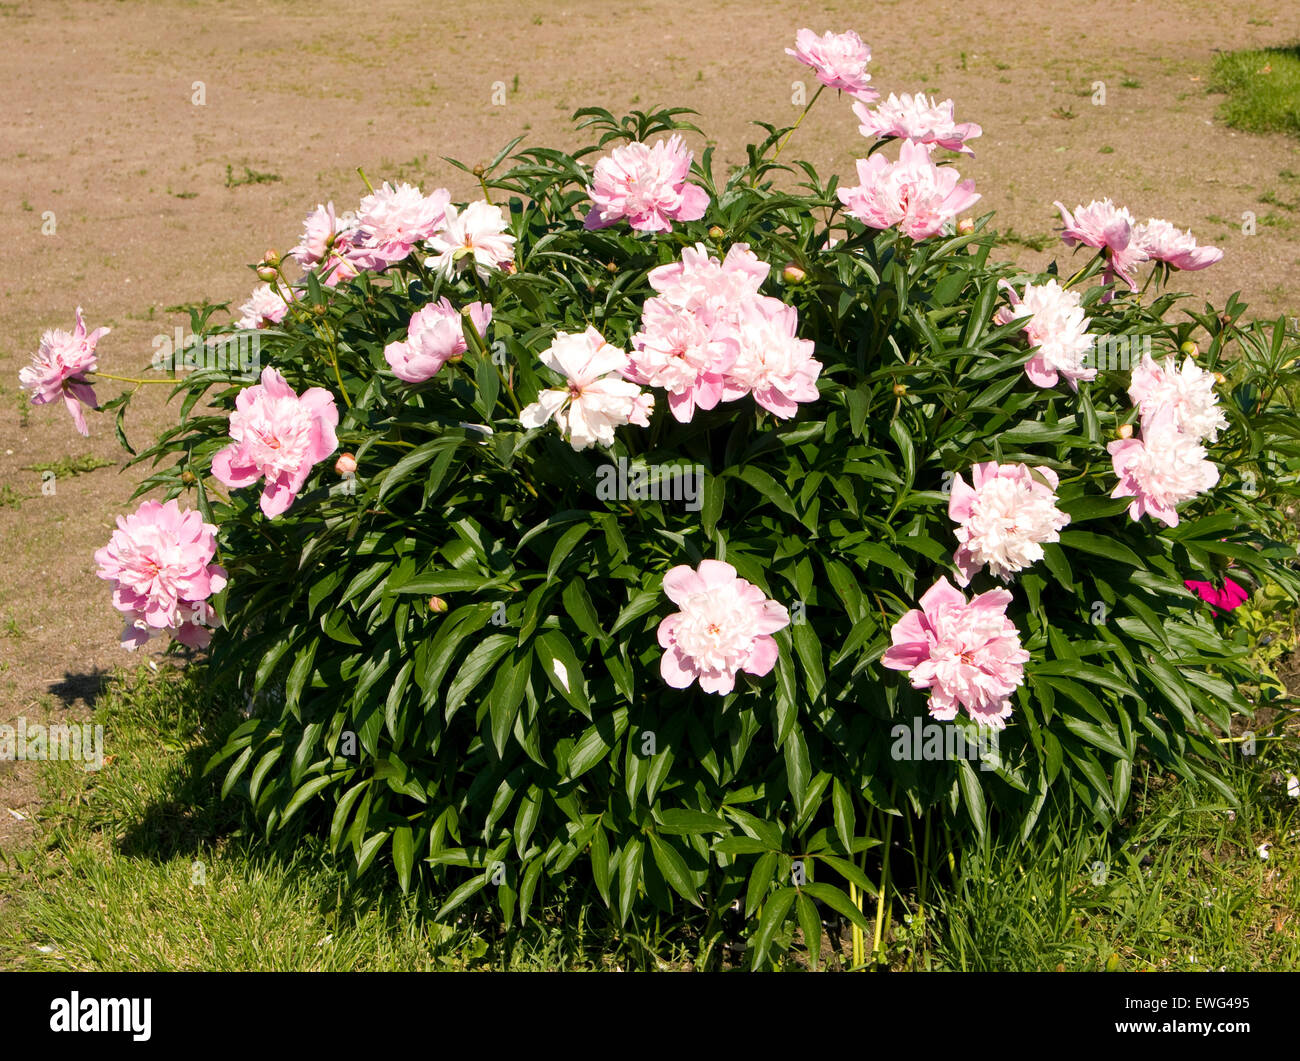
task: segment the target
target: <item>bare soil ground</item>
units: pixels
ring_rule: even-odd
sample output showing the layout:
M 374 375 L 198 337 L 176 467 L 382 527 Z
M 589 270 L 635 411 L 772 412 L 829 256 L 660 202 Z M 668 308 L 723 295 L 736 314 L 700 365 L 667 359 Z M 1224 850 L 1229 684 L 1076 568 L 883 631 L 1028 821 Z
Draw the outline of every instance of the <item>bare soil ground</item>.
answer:
M 812 79 L 784 50 L 798 28 L 855 29 L 872 45 L 874 81 L 885 91 L 924 91 L 957 100 L 957 117 L 984 125 L 974 159 L 961 164 L 1013 240 L 1007 255 L 1036 268 L 1059 252 L 1053 199 L 1073 205 L 1110 194 L 1140 217 L 1163 216 L 1228 251 L 1215 269 L 1181 276 L 1184 289 L 1220 301 L 1237 289 L 1261 316 L 1300 312 L 1300 150 L 1294 141 L 1232 132 L 1218 124 L 1207 84 L 1215 51 L 1288 43 L 1300 38 L 1300 9 L 1285 0 L 1117 0 L 1011 5 L 993 0 L 875 0 L 871 4 L 572 0 L 558 3 L 295 0 L 19 0 L 0 4 L 0 217 L 12 246 L 0 283 L 0 720 L 83 717 L 112 669 L 141 661 L 116 645 L 120 625 L 91 561 L 134 485 L 110 467 L 57 481 L 50 497 L 31 465 L 92 454 L 122 465 L 109 419 L 91 416 L 91 439 L 81 440 L 61 407 L 26 408 L 16 377 L 46 327 L 71 327 L 73 307 L 84 305 L 89 326 L 113 326 L 100 348 L 100 367 L 129 376 L 148 368 L 153 338 L 189 321 L 179 307 L 205 297 L 240 304 L 256 281 L 246 263 L 296 242 L 303 215 L 320 200 L 351 207 L 363 190 L 356 172 L 472 191 L 441 155 L 478 163 L 520 132 L 533 144 L 577 145 L 568 116 L 593 103 L 616 112 L 662 104 L 693 106 L 723 161 L 741 159 L 752 119 L 792 122 L 793 81 Z M 850 173 L 863 145 L 847 103 L 825 95 L 789 149 L 828 172 Z M 0 763 L 0 849 L 12 847 L 39 806 L 31 766 Z M 170 418 L 159 387 L 147 388 L 128 422 L 131 436 L 143 440 Z M 1256 235 L 1241 232 L 1246 210 L 1257 215 Z

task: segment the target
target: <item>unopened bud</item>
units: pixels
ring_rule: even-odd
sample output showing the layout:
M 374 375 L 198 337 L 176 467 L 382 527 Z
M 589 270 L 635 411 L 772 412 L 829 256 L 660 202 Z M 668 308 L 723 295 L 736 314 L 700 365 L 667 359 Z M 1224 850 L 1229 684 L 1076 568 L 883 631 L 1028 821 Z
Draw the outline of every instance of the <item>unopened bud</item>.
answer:
M 974 230 L 974 219 L 967 217 L 959 220 L 956 230 L 958 234 L 963 235 L 971 234 Z
M 438 614 L 444 613 L 448 610 L 448 606 L 445 600 L 438 596 L 434 596 L 429 599 L 428 605 L 429 611 Z
M 709 228 L 708 235 L 712 240 L 717 241 L 722 239 L 725 235 L 724 229 L 716 225 Z
M 1188 357 L 1195 357 L 1199 352 L 1197 345 L 1193 341 L 1188 341 L 1181 344 L 1179 348 L 1180 353 Z
M 892 392 L 897 397 L 901 397 L 907 394 L 907 387 L 901 383 L 895 383 L 892 388 Z
M 618 271 L 618 267 L 617 263 L 611 261 L 606 264 L 605 268 L 608 272 L 615 275 Z
M 472 172 L 475 177 L 483 177 L 486 171 L 484 164 L 479 164 L 474 166 Z
M 262 280 L 268 282 L 275 280 L 277 273 L 276 269 L 269 265 L 263 263 L 258 266 L 256 270 L 256 275 Z
M 325 306 L 321 304 L 317 304 L 312 307 L 312 311 L 316 316 L 321 317 L 325 316 L 327 314 L 327 310 Z
M 514 260 L 512 259 L 503 263 L 501 267 L 502 272 L 507 275 L 514 275 L 517 271 L 517 266 Z
M 1133 434 L 1133 426 L 1130 424 L 1120 424 L 1116 430 L 1116 434 L 1119 439 L 1130 439 Z
M 276 250 L 272 248 L 267 250 L 264 254 L 263 259 L 263 263 L 272 267 L 276 267 L 280 264 L 281 260 L 280 256 Z
M 335 463 L 335 470 L 338 475 L 345 476 L 355 473 L 358 466 L 355 456 L 351 453 L 342 453 Z
M 803 283 L 806 278 L 806 272 L 797 264 L 792 262 L 785 265 L 782 274 L 784 280 L 787 284 L 796 285 Z
M 187 470 L 181 473 L 181 482 L 187 486 L 193 485 L 197 481 L 195 475 Z
M 1216 382 L 1223 385 L 1226 381 L 1226 377 L 1220 372 L 1215 371 L 1214 375 Z

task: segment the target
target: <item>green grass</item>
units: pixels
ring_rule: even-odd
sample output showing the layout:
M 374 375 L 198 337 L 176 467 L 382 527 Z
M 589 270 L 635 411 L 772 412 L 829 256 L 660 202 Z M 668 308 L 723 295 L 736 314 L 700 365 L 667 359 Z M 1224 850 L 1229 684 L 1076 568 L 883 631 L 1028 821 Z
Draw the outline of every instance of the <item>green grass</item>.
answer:
M 39 970 L 386 970 L 690 968 L 704 963 L 698 941 L 663 924 L 615 930 L 576 884 L 548 896 L 527 928 L 505 929 L 486 915 L 454 914 L 449 924 L 434 919 L 439 898 L 417 890 L 404 898 L 378 874 L 354 884 L 318 840 L 299 834 L 267 842 L 239 803 L 220 801 L 216 781 L 202 777 L 202 765 L 242 717 L 239 711 L 202 694 L 202 667 L 116 675 L 96 704 L 95 721 L 105 725 L 105 767 L 90 774 L 71 763 L 19 764 L 39 773 L 43 802 L 34 842 L 0 856 L 0 968 Z M 936 831 L 947 865 L 919 899 L 909 853 L 920 836 L 903 834 L 897 850 L 884 960 L 893 969 L 1300 969 L 1300 803 L 1286 795 L 1286 775 L 1300 771 L 1296 718 L 1282 714 L 1290 728 L 1285 740 L 1260 740 L 1258 756 L 1236 759 L 1232 772 L 1243 802 L 1235 810 L 1194 787 L 1150 772 L 1117 830 L 1106 837 L 1085 821 L 1045 818 L 1028 843 L 953 851 Z M 798 933 L 785 929 L 785 968 L 807 965 Z M 822 965 L 842 968 L 849 935 L 841 924 Z M 742 952 L 716 947 L 710 965 L 745 965 Z M 1256 850 L 1270 842 L 1267 862 Z
M 77 457 L 65 456 L 55 461 L 36 463 L 23 466 L 23 470 L 41 473 L 48 471 L 54 472 L 57 480 L 91 472 L 100 468 L 113 466 L 116 462 L 91 455 L 83 455 Z
M 1228 97 L 1220 109 L 1220 116 L 1229 126 L 1251 132 L 1279 132 L 1300 137 L 1300 43 L 1288 46 L 1228 53 L 1216 57 L 1211 80 L 1211 91 L 1226 93 Z

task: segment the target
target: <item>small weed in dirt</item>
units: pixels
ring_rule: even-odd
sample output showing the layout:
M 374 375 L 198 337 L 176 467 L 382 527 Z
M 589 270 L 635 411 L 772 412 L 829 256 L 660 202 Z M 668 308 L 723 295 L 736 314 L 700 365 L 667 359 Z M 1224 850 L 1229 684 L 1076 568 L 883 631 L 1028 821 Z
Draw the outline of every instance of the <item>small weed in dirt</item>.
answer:
M 1035 251 L 1042 251 L 1054 242 L 1054 237 L 1047 235 L 1031 235 L 1019 233 L 1009 227 L 1002 235 L 1002 242 L 1009 244 L 1022 246 Z
M 266 172 L 256 171 L 245 165 L 244 170 L 244 175 L 235 178 L 231 164 L 226 165 L 226 180 L 225 185 L 228 189 L 248 184 L 258 184 L 280 182 L 283 178 L 277 174 Z
M 1107 145 L 1104 145 L 1099 148 L 1099 154 L 1110 154 L 1114 153 L 1115 149 L 1111 146 Z
M 23 466 L 23 470 L 41 473 L 52 471 L 58 480 L 90 472 L 103 467 L 113 466 L 116 462 L 91 455 L 84 455 L 77 457 L 64 456 L 55 461 L 45 462 Z

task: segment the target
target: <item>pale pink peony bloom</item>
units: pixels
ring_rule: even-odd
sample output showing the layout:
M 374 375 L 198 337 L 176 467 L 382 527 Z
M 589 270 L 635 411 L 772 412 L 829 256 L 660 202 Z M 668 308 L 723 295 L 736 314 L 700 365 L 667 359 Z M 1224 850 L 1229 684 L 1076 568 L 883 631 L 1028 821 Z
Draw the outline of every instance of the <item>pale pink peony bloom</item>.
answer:
M 1166 220 L 1151 218 L 1145 223 L 1134 226 L 1133 240 L 1143 248 L 1150 259 L 1163 261 L 1179 270 L 1197 270 L 1205 268 L 1221 260 L 1223 256 L 1223 250 L 1210 246 L 1199 247 L 1190 231 L 1182 232 Z
M 892 646 L 881 658 L 882 666 L 907 672 L 914 688 L 931 690 L 928 713 L 937 720 L 953 720 L 961 707 L 977 722 L 1001 730 L 1012 713 L 1010 697 L 1024 681 L 1023 666 L 1031 657 L 1021 646 L 1018 631 L 1004 613 L 1013 596 L 1005 589 L 991 590 L 970 599 L 942 577 L 919 599 L 920 608 L 908 611 L 891 629 Z
M 1227 427 L 1228 423 L 1218 403 L 1214 374 L 1198 367 L 1191 357 L 1186 357 L 1179 371 L 1172 357 L 1166 357 L 1162 363 L 1157 363 L 1147 354 L 1133 370 L 1128 394 L 1141 415 L 1144 424 L 1163 409 L 1171 409 L 1176 429 L 1198 440 L 1217 441 L 1219 431 Z
M 1219 480 L 1219 468 L 1206 458 L 1206 451 L 1196 438 L 1179 431 L 1172 407 L 1164 407 L 1142 422 L 1141 437 L 1113 441 L 1107 446 L 1119 482 L 1110 496 L 1114 498 L 1133 497 L 1128 509 L 1131 520 L 1137 521 L 1148 513 L 1171 527 L 1179 525 L 1177 505 L 1211 489 Z
M 446 281 L 472 265 L 480 279 L 487 279 L 491 272 L 513 262 L 515 237 L 507 233 L 508 220 L 500 208 L 484 200 L 469 203 L 462 212 L 451 206 L 446 206 L 444 227 L 429 239 L 429 245 L 437 253 L 425 261 L 426 266 L 436 270 Z
M 703 692 L 726 694 L 732 693 L 739 670 L 761 677 L 771 671 L 778 657 L 778 645 L 770 635 L 790 624 L 787 608 L 766 597 L 762 589 L 739 577 L 734 566 L 717 560 L 703 560 L 695 570 L 684 564 L 670 569 L 663 578 L 663 591 L 681 610 L 666 617 L 658 626 L 658 642 L 665 651 L 661 659 L 661 675 L 670 687 L 683 689 L 698 681 Z
M 89 434 L 82 404 L 94 409 L 99 408 L 92 384 L 84 377 L 97 369 L 96 344 L 111 331 L 105 326 L 87 334 L 80 306 L 75 311 L 76 322 L 73 332 L 53 328 L 44 332 L 30 365 L 19 370 L 19 379 L 21 387 L 32 392 L 30 403 L 34 405 L 46 404 L 61 397 L 73 418 L 77 431 L 85 437 Z
M 1022 463 L 1000 465 L 993 461 L 974 465 L 969 486 L 958 473 L 953 482 L 949 500 L 949 517 L 959 525 L 954 533 L 960 545 L 953 557 L 958 568 L 957 583 L 965 588 L 980 569 L 987 566 L 990 574 L 1005 580 L 1043 558 L 1042 543 L 1059 541 L 1059 531 L 1070 522 L 1070 517 L 1058 509 L 1055 491 L 1059 480 L 1054 470 L 1044 467 L 1030 468 Z
M 211 467 L 216 478 L 230 489 L 243 488 L 262 478 L 266 479 L 259 505 L 266 516 L 273 519 L 288 509 L 303 486 L 313 466 L 332 454 L 339 446 L 335 431 L 339 417 L 334 399 L 328 390 L 314 386 L 298 396 L 274 368 L 268 367 L 262 370 L 260 383 L 242 389 L 236 399 L 237 409 L 231 413 L 229 433 L 234 442 L 214 455 Z
M 448 189 L 437 189 L 427 197 L 416 186 L 403 182 L 395 188 L 385 181 L 380 190 L 362 198 L 357 212 L 354 242 L 358 249 L 355 259 L 363 268 L 380 270 L 405 259 L 417 244 L 430 239 L 443 224 L 450 197 Z
M 269 284 L 261 284 L 254 288 L 248 301 L 239 307 L 241 317 L 237 324 L 240 329 L 253 330 L 280 323 L 287 313 L 288 305 L 281 295 Z M 290 291 L 291 299 L 295 294 Z
M 671 232 L 672 221 L 693 221 L 703 217 L 710 198 L 703 188 L 687 182 L 693 156 L 679 135 L 675 134 L 667 141 L 659 140 L 652 146 L 638 142 L 617 148 L 596 163 L 588 194 L 594 204 L 583 222 L 587 229 L 605 228 L 626 218 L 634 231 Z
M 708 410 L 714 408 L 723 396 L 725 374 L 735 362 L 739 352 L 739 344 L 727 322 L 707 313 L 697 313 L 673 304 L 665 298 L 650 298 L 645 303 L 640 330 L 632 339 L 634 350 L 629 359 L 627 378 L 641 384 L 667 390 L 670 413 L 680 422 L 690 422 L 697 407 Z
M 575 450 L 582 450 L 598 443 L 605 446 L 614 444 L 614 428 L 630 423 L 648 427 L 654 398 L 625 377 L 629 367 L 628 355 L 607 342 L 596 329 L 589 327 L 582 333 L 557 333 L 553 343 L 539 358 L 545 365 L 567 378 L 566 390 L 541 390 L 537 401 L 525 407 L 520 414 L 521 424 L 527 429 L 537 428 L 554 419 Z
M 872 76 L 865 71 L 871 56 L 870 49 L 855 32 L 849 31 L 839 34 L 828 32 L 820 36 L 810 29 L 804 27 L 796 34 L 796 47 L 785 49 L 787 53 L 814 70 L 819 81 L 828 87 L 846 92 L 866 104 L 880 99 L 879 93 L 869 85 Z
M 1004 325 L 1025 317 L 1024 334 L 1035 353 L 1025 365 L 1026 376 L 1037 386 L 1046 388 L 1056 385 L 1060 377 L 1064 377 L 1071 389 L 1077 391 L 1079 380 L 1092 381 L 1097 375 L 1096 365 L 1087 365 L 1086 360 L 1095 339 L 1087 331 L 1088 324 L 1077 293 L 1060 287 L 1054 279 L 1042 284 L 1026 284 L 1023 300 L 1009 283 L 1000 280 L 1000 285 L 1007 293 L 1011 306 L 999 309 L 994 318 L 997 324 Z
M 820 397 L 816 381 L 823 365 L 813 357 L 814 342 L 797 337 L 797 309 L 775 298 L 760 295 L 747 301 L 741 307 L 738 323 L 740 336 L 739 357 L 725 375 L 723 398 L 728 401 L 750 394 L 759 405 L 783 419 L 792 417 L 798 412 L 798 403 L 814 401 Z
M 934 145 L 973 156 L 973 152 L 966 142 L 983 134 L 980 126 L 972 122 L 956 123 L 954 115 L 954 103 L 951 99 L 938 102 L 922 93 L 896 95 L 892 93 L 872 110 L 862 103 L 853 103 L 853 110 L 861 122 L 859 130 L 862 135 L 872 139 L 902 138 L 926 145 Z
M 304 231 L 299 243 L 290 253 L 304 269 L 310 269 L 326 258 L 337 237 L 354 232 L 356 225 L 355 216 L 350 214 L 339 217 L 335 211 L 334 204 L 330 203 L 317 206 L 304 222 Z
M 426 305 L 410 318 L 407 340 L 388 344 L 383 353 L 397 378 L 409 383 L 420 383 L 432 378 L 447 362 L 461 358 L 468 351 L 461 315 L 444 296 L 438 302 Z M 493 308 L 477 300 L 466 307 L 470 319 L 479 335 L 485 339 Z
M 684 248 L 680 261 L 653 268 L 648 275 L 648 282 L 663 298 L 674 305 L 694 312 L 707 311 L 720 316 L 725 315 L 739 304 L 756 296 L 771 268 L 753 253 L 746 244 L 732 244 L 723 260 L 712 258 L 704 244 L 698 243 L 693 247 Z
M 981 196 L 974 192 L 974 181 L 959 182 L 959 175 L 954 168 L 935 166 L 926 147 L 906 140 L 901 144 L 899 161 L 891 163 L 881 153 L 856 163 L 860 185 L 838 189 L 837 193 L 848 214 L 870 227 L 884 229 L 894 226 L 913 239 L 924 239 L 941 231 L 945 223 L 974 204 Z
M 1102 250 L 1106 257 L 1105 280 L 1111 283 L 1117 276 L 1135 293 L 1138 289 L 1135 276 L 1136 267 L 1149 257 L 1141 243 L 1134 238 L 1134 220 L 1127 208 L 1117 206 L 1107 197 L 1100 201 L 1093 200 L 1087 207 L 1078 206 L 1072 215 L 1059 200 L 1053 204 L 1060 212 L 1064 226 L 1061 239 L 1070 247 L 1081 244 Z
M 126 616 L 127 626 L 122 637 L 122 647 L 133 649 L 146 642 L 154 633 L 169 628 L 181 642 L 196 648 L 206 646 L 217 617 L 206 600 L 226 585 L 226 570 L 212 562 L 216 549 L 216 527 L 205 522 L 197 511 L 181 510 L 176 499 L 165 502 L 144 501 L 133 515 L 117 518 L 117 528 L 107 545 L 96 551 L 97 576 L 112 583 L 114 607 Z

